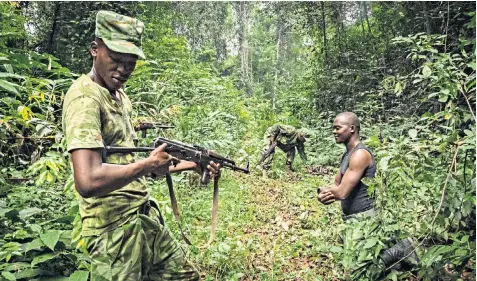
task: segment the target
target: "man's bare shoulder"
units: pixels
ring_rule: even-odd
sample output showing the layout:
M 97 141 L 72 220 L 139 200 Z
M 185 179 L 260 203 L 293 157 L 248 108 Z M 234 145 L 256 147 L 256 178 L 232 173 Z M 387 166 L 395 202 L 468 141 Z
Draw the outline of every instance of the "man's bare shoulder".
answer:
M 370 153 L 370 152 L 365 149 L 358 149 L 351 155 L 349 163 L 350 167 L 357 168 L 365 168 L 370 165 L 372 164 L 372 157 Z

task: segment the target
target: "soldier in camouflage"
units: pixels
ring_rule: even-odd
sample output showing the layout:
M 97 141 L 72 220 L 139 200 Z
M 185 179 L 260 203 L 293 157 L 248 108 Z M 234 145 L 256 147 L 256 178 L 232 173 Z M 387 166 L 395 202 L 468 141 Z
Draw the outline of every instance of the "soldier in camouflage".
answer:
M 276 146 L 278 147 L 287 154 L 286 166 L 287 172 L 293 172 L 292 164 L 297 150 L 303 161 L 307 160 L 304 148 L 304 143 L 306 140 L 307 135 L 304 129 L 299 130 L 292 126 L 287 125 L 277 124 L 267 129 L 267 130 L 264 136 L 264 149 L 262 155 L 263 162 L 261 164 L 264 171 L 270 170 L 272 163 L 275 149 L 270 149 L 272 145 L 276 142 Z
M 138 58 L 145 58 L 141 45 L 141 35 L 145 26 L 139 20 L 107 11 L 98 11 L 96 19 L 96 38 L 91 44 L 89 51 L 93 59 L 92 69 L 87 75 L 83 75 L 74 82 L 66 94 L 63 106 L 63 128 L 74 173 L 75 186 L 79 203 L 81 219 L 75 229 L 79 236 L 74 240 L 87 249 L 91 258 L 90 281 L 105 280 L 199 280 L 198 271 L 185 259 L 185 254 L 164 223 L 157 206 L 151 199 L 143 177 L 152 173 L 159 175 L 187 170 L 194 170 L 200 173 L 202 168 L 195 163 L 183 161 L 175 166 L 170 164 L 178 161 L 164 151 L 165 145 L 160 146 L 145 159 L 137 160 L 130 154 L 115 154 L 104 156 L 104 146 L 133 147 L 137 138 L 130 119 L 132 108 L 131 103 L 122 88 L 134 69 Z M 217 176 L 221 167 L 212 162 L 207 166 L 211 177 Z

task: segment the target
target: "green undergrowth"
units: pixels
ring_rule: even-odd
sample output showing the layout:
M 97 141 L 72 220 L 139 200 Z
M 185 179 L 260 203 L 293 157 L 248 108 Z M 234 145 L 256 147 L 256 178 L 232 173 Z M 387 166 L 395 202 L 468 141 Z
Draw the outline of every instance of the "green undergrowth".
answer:
M 323 280 L 330 280 L 334 273 L 332 256 L 322 253 L 324 248 L 333 243 L 335 225 L 339 222 L 339 206 L 335 204 L 330 208 L 324 208 L 318 205 L 316 198 L 316 188 L 330 181 L 321 176 L 306 175 L 303 169 L 293 177 L 263 178 L 261 174 L 240 175 L 225 171 L 220 183 L 219 220 L 215 242 L 206 249 L 200 248 L 209 238 L 212 198 L 212 185 L 206 186 L 195 185 L 189 188 L 189 177 L 184 174 L 175 176 L 176 189 L 182 218 L 181 226 L 194 245 L 189 248 L 191 258 L 199 268 L 205 280 L 317 280 L 317 276 L 322 276 Z M 168 191 L 165 182 L 156 183 L 156 188 L 153 194 L 161 203 L 161 207 L 169 226 L 186 248 L 178 228 L 178 222 L 174 222 L 167 195 Z

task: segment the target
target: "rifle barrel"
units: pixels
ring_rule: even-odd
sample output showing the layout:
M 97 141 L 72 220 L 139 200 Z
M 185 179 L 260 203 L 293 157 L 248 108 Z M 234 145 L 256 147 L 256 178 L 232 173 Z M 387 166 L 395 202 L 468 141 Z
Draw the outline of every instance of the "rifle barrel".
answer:
M 237 166 L 230 164 L 226 162 L 224 162 L 223 165 L 224 168 L 228 168 L 233 170 L 236 171 L 240 171 L 246 174 L 249 174 L 250 172 L 247 166 L 247 168 L 241 168 Z

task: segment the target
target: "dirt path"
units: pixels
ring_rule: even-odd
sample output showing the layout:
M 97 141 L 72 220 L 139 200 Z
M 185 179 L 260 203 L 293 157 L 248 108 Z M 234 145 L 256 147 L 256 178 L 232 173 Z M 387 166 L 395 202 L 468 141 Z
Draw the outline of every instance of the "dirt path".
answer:
M 324 213 L 323 208 L 316 203 L 316 187 L 324 182 L 323 177 L 303 177 L 299 179 L 292 179 L 288 178 L 284 180 L 265 179 L 261 178 L 255 181 L 250 205 L 254 210 L 256 220 L 245 229 L 243 239 L 256 241 L 255 250 L 248 257 L 248 264 L 261 273 L 260 277 L 254 276 L 242 280 L 316 280 L 317 275 L 324 274 L 323 269 L 326 265 L 327 257 L 317 256 L 313 249 L 316 223 Z

